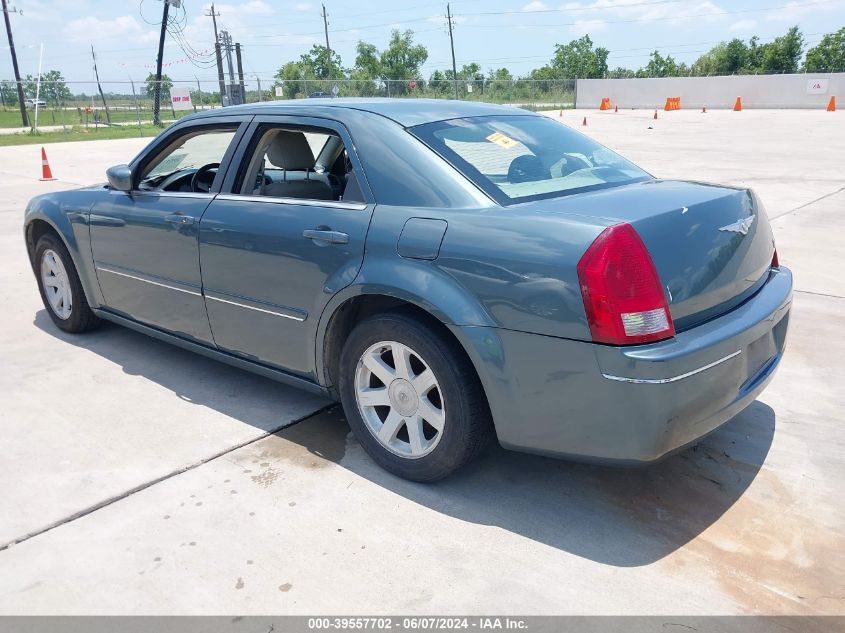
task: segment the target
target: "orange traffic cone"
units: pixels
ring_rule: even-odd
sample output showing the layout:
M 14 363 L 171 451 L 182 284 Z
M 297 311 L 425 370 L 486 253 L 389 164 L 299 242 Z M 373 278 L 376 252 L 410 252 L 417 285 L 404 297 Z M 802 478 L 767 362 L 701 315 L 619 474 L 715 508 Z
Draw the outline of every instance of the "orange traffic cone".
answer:
M 618 105 L 616 105 L 614 111 L 616 113 L 618 113 Z
M 656 120 L 658 119 L 657 109 L 655 109 L 653 119 Z
M 703 106 L 702 109 L 702 113 L 707 113 L 706 106 Z
M 733 110 L 736 111 L 742 111 L 742 104 L 741 97 L 737 96 L 735 104 Z
M 561 118 L 563 117 L 563 113 L 562 108 L 559 113 L 559 117 Z
M 834 112 L 836 109 L 836 105 L 835 96 L 831 96 L 829 102 L 827 106 L 826 111 L 830 112 Z
M 39 179 L 42 181 L 52 181 L 57 179 L 53 177 L 49 164 L 44 147 L 41 148 L 42 168 L 42 177 Z
M 587 120 L 586 115 L 583 119 L 582 126 L 587 126 Z

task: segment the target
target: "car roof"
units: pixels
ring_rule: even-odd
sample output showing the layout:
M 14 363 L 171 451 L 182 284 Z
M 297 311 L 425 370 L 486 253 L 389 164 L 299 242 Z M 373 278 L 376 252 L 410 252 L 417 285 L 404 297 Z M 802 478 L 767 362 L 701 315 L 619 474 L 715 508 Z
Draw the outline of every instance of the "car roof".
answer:
M 333 98 L 328 100 L 324 98 L 271 101 L 226 107 L 223 111 L 227 114 L 265 114 L 272 113 L 285 114 L 297 109 L 297 114 L 301 114 L 301 109 L 308 108 L 314 111 L 319 108 L 348 109 L 370 112 L 393 120 L 406 128 L 432 122 L 458 118 L 499 115 L 528 115 L 533 114 L 516 107 L 477 102 L 450 100 L 402 98 Z M 199 117 L 224 113 L 219 109 L 195 115 Z

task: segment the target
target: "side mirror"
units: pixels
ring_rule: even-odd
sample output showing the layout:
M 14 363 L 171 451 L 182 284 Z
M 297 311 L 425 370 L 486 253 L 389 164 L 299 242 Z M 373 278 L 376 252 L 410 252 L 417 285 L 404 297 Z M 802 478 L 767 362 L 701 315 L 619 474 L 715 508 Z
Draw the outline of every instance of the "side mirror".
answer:
M 128 165 L 120 164 L 109 168 L 106 173 L 109 185 L 114 189 L 127 192 L 131 191 L 132 187 L 132 170 Z

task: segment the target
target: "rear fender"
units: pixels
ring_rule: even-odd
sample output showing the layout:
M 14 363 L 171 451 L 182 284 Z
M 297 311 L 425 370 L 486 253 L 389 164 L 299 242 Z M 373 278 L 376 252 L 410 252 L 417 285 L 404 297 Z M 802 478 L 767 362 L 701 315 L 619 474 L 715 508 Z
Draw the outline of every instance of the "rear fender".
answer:
M 439 269 L 433 262 L 399 258 L 394 255 L 382 257 L 368 255 L 354 282 L 336 294 L 328 303 L 322 314 L 317 328 L 315 351 L 317 375 L 321 384 L 328 387 L 329 380 L 324 354 L 327 331 L 333 317 L 342 306 L 351 299 L 366 295 L 391 297 L 415 306 L 437 319 L 457 335 L 460 330 L 459 326 L 495 326 L 494 322 L 478 301 L 452 278 Z M 468 343 L 462 336 L 458 337 L 465 350 Z M 478 357 L 474 354 L 470 354 L 471 358 Z

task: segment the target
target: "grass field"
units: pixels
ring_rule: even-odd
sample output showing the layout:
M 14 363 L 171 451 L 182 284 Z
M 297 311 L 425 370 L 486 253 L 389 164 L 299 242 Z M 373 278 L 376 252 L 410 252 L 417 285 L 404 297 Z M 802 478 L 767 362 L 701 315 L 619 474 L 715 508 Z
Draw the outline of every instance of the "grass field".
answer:
M 68 107 L 62 110 L 50 108 L 39 110 L 39 126 L 66 125 L 72 126 L 89 124 L 93 125 L 95 121 L 106 122 L 106 114 L 102 108 L 97 108 L 91 113 L 86 114 L 85 109 Z M 109 112 L 112 123 L 137 123 L 139 118 L 143 122 L 152 120 L 153 116 L 151 107 L 142 107 L 139 112 L 133 108 L 121 107 L 119 108 L 110 108 Z M 22 127 L 22 122 L 19 110 L 8 108 L 0 110 L 0 128 L 9 128 Z M 187 111 L 174 112 L 168 108 L 161 110 L 161 119 L 165 124 L 193 112 Z M 34 113 L 33 109 L 27 109 L 30 125 L 33 125 Z
M 100 126 L 96 128 L 92 125 L 87 128 L 83 126 L 68 126 L 67 131 L 55 131 L 47 132 L 0 135 L 0 147 L 30 144 L 42 144 L 72 141 L 121 139 L 126 138 L 136 138 L 140 136 L 152 138 L 161 132 L 163 128 L 149 124 L 142 124 L 140 131 L 137 125 L 131 126 Z

